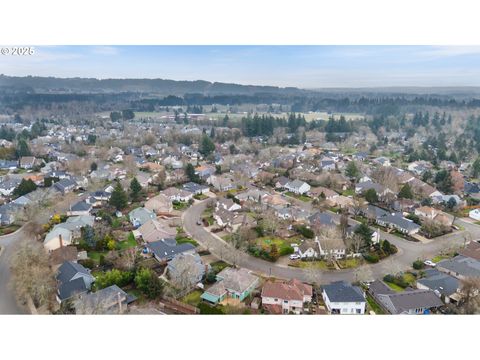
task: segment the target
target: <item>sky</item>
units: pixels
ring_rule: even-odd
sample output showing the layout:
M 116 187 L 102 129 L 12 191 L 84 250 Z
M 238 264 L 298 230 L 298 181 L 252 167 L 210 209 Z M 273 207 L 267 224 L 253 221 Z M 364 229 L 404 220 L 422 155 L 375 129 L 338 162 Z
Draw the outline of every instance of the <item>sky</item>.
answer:
M 112 78 L 157 78 L 177 80 L 202 80 L 253 85 L 291 86 L 303 88 L 359 87 L 420 86 L 480 86 L 480 46 L 357 46 L 35 46 L 35 55 L 25 56 L 0 55 L 0 73 L 13 76 L 35 75 L 40 76 Z

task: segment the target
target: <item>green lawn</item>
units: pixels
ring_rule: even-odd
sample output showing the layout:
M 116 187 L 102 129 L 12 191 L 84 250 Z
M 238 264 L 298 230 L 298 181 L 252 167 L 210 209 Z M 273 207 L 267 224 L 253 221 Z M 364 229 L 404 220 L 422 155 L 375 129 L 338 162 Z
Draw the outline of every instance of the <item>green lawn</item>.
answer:
M 198 200 L 203 200 L 208 198 L 209 197 L 203 194 L 198 194 L 193 197 Z
M 193 306 L 197 306 L 201 301 L 201 300 L 200 296 L 202 295 L 202 291 L 198 290 L 194 290 L 194 291 L 190 293 L 181 299 L 181 301 L 188 304 Z
M 409 273 L 404 273 L 403 276 L 404 280 L 409 283 L 410 286 L 413 286 L 415 284 L 416 280 L 415 276 L 413 274 Z
M 309 197 L 305 195 L 299 195 L 289 191 L 288 191 L 284 194 L 291 197 L 293 197 L 302 201 L 306 202 L 310 202 L 312 199 Z
M 230 265 L 223 261 L 220 260 L 215 262 L 210 263 L 211 268 L 214 273 L 216 274 L 225 268 L 230 266 Z
M 196 247 L 197 245 L 198 247 L 198 243 L 194 240 L 188 237 L 184 236 L 177 236 L 176 238 L 177 244 L 189 243 Z
M 363 259 L 361 258 L 347 258 L 349 259 L 345 259 L 339 260 L 337 261 L 339 266 L 343 269 L 348 268 L 355 268 L 363 264 Z
M 403 292 L 404 290 L 403 288 L 393 283 L 389 282 L 385 282 L 390 288 L 396 292 Z
M 256 239 L 256 243 L 263 248 L 268 251 L 270 250 L 272 245 L 275 244 L 277 247 L 277 249 L 280 254 L 284 253 L 289 252 L 291 247 L 291 243 L 287 241 L 282 238 L 276 237 L 271 237 L 267 236 L 265 237 L 261 237 Z
M 188 208 L 189 204 L 186 202 L 177 202 L 173 204 L 173 209 L 176 210 L 180 211 L 185 209 Z
M 444 255 L 438 255 L 434 257 L 433 257 L 431 261 L 435 263 L 441 262 L 440 261 L 445 259 L 449 259 L 451 257 Z
M 375 301 L 371 296 L 367 294 L 366 297 L 366 298 L 368 305 L 369 310 L 371 310 L 375 312 L 377 314 L 385 314 L 385 312 L 383 310 Z
M 120 250 L 124 250 L 138 246 L 136 240 L 131 238 L 127 238 L 127 240 L 118 242 L 117 245 L 117 249 Z
M 343 197 L 344 196 L 354 196 L 355 194 L 355 193 L 354 189 L 348 189 L 342 192 Z
M 87 253 L 89 258 L 96 262 L 99 262 L 100 258 L 103 254 L 104 257 L 108 252 L 109 251 L 90 251 Z

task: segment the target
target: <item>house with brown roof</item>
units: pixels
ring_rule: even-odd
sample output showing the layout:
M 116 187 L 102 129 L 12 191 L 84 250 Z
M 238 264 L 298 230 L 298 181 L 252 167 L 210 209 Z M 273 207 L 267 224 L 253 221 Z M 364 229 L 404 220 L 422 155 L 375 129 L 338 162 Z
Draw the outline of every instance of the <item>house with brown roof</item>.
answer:
M 160 219 L 151 219 L 146 222 L 137 229 L 133 231 L 136 238 L 141 237 L 144 242 L 148 243 L 158 241 L 164 239 L 173 238 L 177 235 L 177 231 L 175 227 L 171 227 L 167 221 Z
M 465 248 L 463 249 L 457 250 L 458 254 L 480 261 L 480 243 L 479 243 L 475 241 L 472 241 L 467 244 Z
M 339 196 L 339 194 L 332 190 L 321 186 L 311 188 L 309 192 L 310 196 L 316 198 L 321 197 L 327 200 L 331 200 Z
M 168 197 L 163 194 L 158 194 L 158 195 L 146 201 L 144 207 L 149 210 L 155 212 L 156 214 L 169 213 L 173 211 L 173 206 L 171 201 Z
M 303 313 L 303 305 L 312 301 L 313 289 L 311 285 L 305 284 L 295 279 L 289 281 L 275 282 L 269 281 L 264 284 L 261 295 L 262 299 L 262 305 L 269 313 L 280 314 L 285 314 L 292 313 L 299 314 Z
M 427 206 L 423 206 L 416 209 L 415 210 L 415 215 L 425 218 L 433 220 L 440 212 L 440 211 L 431 207 Z

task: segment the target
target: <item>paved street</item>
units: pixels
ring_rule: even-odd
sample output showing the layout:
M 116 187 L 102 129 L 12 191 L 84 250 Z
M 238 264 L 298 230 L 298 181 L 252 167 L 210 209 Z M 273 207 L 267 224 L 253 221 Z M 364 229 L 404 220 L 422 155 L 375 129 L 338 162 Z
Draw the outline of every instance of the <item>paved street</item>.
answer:
M 26 311 L 20 307 L 17 303 L 10 288 L 10 261 L 14 248 L 15 243 L 21 238 L 23 234 L 22 230 L 12 234 L 3 236 L 0 237 L 0 245 L 3 249 L 3 250 L 0 256 L 0 314 L 22 314 Z
M 202 226 L 195 224 L 208 204 L 204 201 L 193 205 L 183 215 L 184 228 L 188 234 L 201 244 L 210 250 L 210 252 L 219 258 L 231 263 L 248 269 L 254 272 L 267 276 L 273 276 L 286 279 L 295 278 L 304 281 L 310 281 L 314 278 L 317 282 L 324 283 L 339 280 L 354 281 L 357 274 L 362 271 L 370 271 L 373 278 L 380 278 L 392 271 L 400 271 L 410 269 L 413 261 L 419 258 L 423 259 L 430 258 L 445 250 L 457 248 L 463 245 L 465 236 L 475 239 L 480 238 L 480 227 L 460 220 L 455 221 L 457 225 L 461 225 L 465 230 L 442 236 L 428 243 L 412 242 L 393 235 L 382 232 L 381 237 L 388 240 L 399 248 L 398 253 L 376 264 L 368 264 L 356 269 L 349 269 L 334 271 L 308 270 L 278 265 L 249 255 L 242 251 L 236 250 L 222 239 L 208 231 Z

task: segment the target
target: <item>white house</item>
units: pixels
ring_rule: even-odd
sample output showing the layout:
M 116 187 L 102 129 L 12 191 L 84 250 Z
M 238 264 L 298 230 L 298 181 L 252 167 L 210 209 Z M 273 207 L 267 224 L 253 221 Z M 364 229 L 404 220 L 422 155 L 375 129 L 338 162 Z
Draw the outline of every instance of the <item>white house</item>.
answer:
M 328 311 L 332 314 L 365 314 L 366 303 L 365 296 L 362 290 L 358 287 L 350 284 L 344 281 L 338 281 L 330 284 L 322 286 L 322 296 Z
M 311 188 L 310 185 L 305 182 L 299 180 L 295 180 L 290 182 L 289 182 L 284 186 L 287 190 L 296 194 L 304 194 L 310 191 Z
M 480 209 L 474 209 L 469 212 L 469 217 L 475 220 L 480 221 Z

